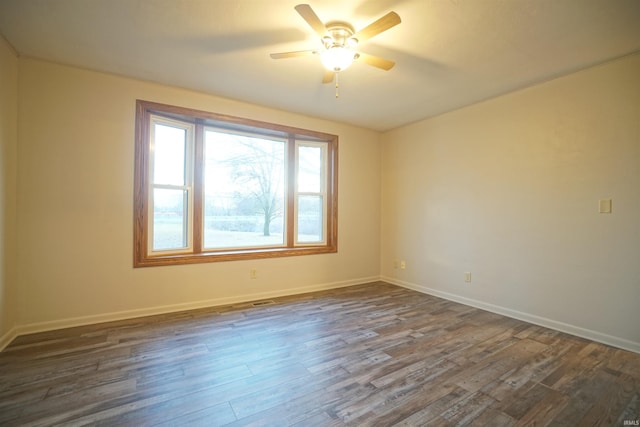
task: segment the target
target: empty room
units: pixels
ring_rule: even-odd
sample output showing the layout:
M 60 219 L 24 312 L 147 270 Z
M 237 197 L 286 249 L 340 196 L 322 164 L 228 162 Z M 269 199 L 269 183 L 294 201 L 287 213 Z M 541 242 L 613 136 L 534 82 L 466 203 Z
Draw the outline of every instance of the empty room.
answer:
M 543 426 L 640 426 L 640 0 L 324 0 L 306 4 L 287 0 L 0 0 L 0 426 L 104 425 L 123 426 Z

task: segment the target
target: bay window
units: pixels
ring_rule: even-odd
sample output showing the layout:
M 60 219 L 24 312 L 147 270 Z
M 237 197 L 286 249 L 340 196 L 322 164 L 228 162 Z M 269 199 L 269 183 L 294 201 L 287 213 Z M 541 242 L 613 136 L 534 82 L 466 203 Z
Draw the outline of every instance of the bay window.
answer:
M 137 101 L 134 215 L 134 263 L 135 267 L 327 253 L 337 252 L 337 136 L 318 132 L 143 101 Z

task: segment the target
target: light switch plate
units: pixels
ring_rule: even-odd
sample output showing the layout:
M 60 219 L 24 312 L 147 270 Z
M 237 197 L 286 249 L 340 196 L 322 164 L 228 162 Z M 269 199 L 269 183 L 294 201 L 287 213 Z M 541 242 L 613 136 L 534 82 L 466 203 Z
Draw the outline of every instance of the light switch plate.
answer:
M 600 200 L 599 201 L 599 213 L 611 213 L 612 211 L 612 200 L 610 199 L 602 199 Z

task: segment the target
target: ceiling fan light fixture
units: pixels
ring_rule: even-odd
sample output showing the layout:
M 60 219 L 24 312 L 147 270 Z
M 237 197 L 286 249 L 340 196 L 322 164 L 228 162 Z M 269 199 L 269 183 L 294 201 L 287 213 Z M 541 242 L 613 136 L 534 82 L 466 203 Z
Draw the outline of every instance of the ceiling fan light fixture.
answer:
M 309 4 L 298 4 L 294 8 L 319 37 L 324 49 L 273 53 L 269 56 L 274 59 L 290 58 L 306 55 L 320 55 L 321 62 L 326 69 L 323 76 L 322 83 L 329 83 L 335 80 L 336 86 L 336 98 L 338 97 L 339 73 L 350 67 L 354 60 L 359 59 L 366 64 L 388 71 L 394 66 L 395 62 L 357 51 L 359 42 L 365 41 L 399 24 L 401 20 L 398 14 L 394 12 L 390 12 L 357 32 L 352 25 L 344 21 L 332 21 L 323 23 Z
M 329 71 L 338 72 L 345 70 L 350 66 L 357 57 L 357 53 L 348 47 L 340 46 L 333 46 L 320 53 L 321 60 L 323 64 Z

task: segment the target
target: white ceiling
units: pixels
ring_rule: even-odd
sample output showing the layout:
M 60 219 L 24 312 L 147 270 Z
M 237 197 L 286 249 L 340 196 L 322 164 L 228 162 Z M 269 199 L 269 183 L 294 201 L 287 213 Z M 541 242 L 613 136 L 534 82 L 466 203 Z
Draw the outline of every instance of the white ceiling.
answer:
M 333 84 L 322 84 L 322 66 L 317 56 L 272 60 L 269 53 L 319 48 L 321 41 L 293 8 L 300 0 L 0 0 L 0 32 L 20 55 L 169 84 L 275 108 L 345 122 L 380 131 L 387 130 L 634 52 L 640 51 L 640 0 L 308 0 L 321 21 L 343 20 L 352 24 L 357 31 L 392 10 L 399 14 L 403 23 L 359 45 L 361 51 L 396 61 L 396 66 L 388 72 L 357 62 L 340 76 L 340 99 L 336 100 Z

